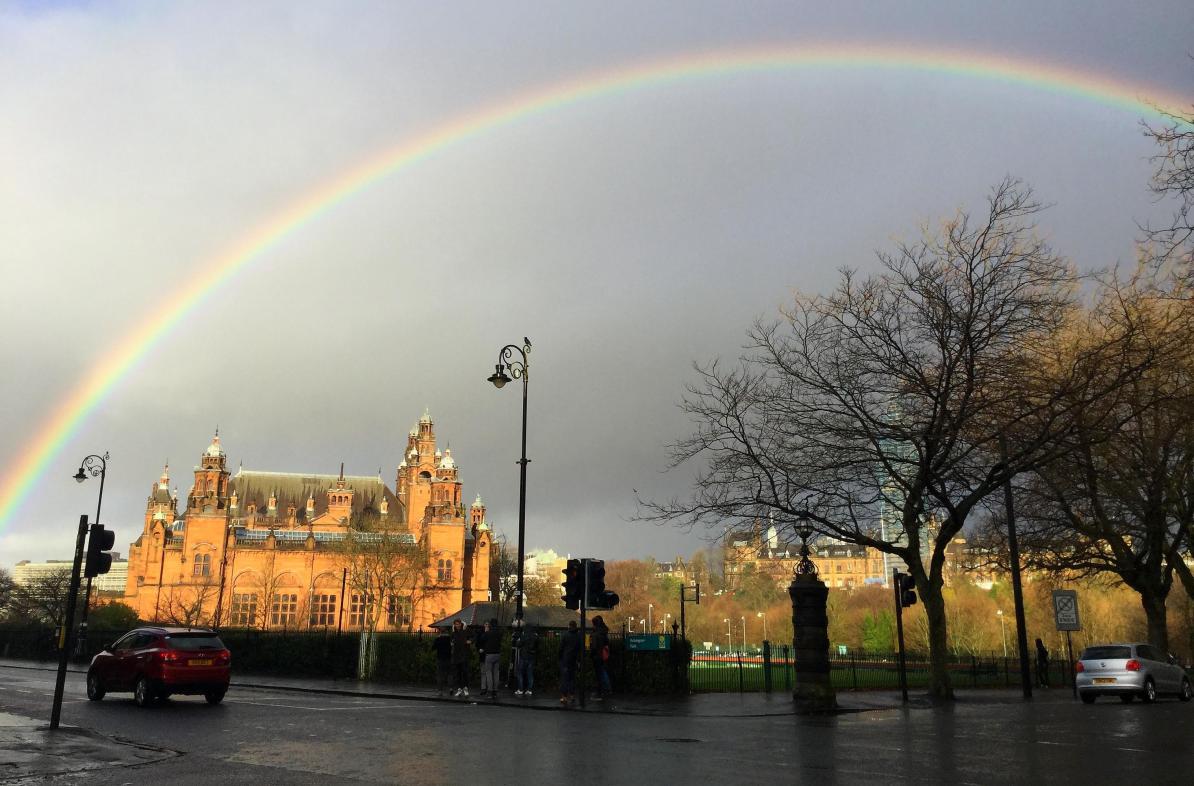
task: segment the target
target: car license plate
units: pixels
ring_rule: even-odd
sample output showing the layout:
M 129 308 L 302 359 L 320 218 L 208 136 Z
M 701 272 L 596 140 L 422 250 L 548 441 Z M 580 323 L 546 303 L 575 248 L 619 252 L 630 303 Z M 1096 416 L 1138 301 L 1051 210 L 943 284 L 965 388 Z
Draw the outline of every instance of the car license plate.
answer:
M 209 666 L 214 662 L 210 659 L 194 659 L 187 662 L 191 666 Z
M 1112 684 L 1116 682 L 1116 678 L 1096 678 L 1093 680 L 1094 684 Z

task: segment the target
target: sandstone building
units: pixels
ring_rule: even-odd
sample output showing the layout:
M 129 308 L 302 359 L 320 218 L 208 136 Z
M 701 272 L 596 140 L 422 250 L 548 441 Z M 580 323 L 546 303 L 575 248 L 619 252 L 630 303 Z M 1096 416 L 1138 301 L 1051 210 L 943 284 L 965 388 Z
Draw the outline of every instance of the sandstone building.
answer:
M 231 475 L 218 432 L 194 469 L 193 485 L 180 511 L 177 489 L 171 492 L 168 466 L 150 492 L 142 532 L 130 548 L 125 600 L 142 619 L 180 624 L 297 629 L 419 629 L 474 602 L 488 600 L 491 535 L 479 495 L 471 506 L 464 505 L 459 471 L 449 450 L 438 450 L 432 420 L 426 412 L 411 431 L 391 490 L 379 476 L 347 476 L 343 473 L 320 475 L 240 469 Z

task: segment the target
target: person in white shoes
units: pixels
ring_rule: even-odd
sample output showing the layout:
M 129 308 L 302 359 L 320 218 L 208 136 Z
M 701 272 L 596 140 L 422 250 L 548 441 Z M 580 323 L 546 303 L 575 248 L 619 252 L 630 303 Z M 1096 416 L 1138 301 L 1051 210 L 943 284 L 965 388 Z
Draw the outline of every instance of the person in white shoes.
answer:
M 468 683 L 469 679 L 468 666 L 470 643 L 468 635 L 461 621 L 457 619 L 453 624 L 453 628 L 451 636 L 451 660 L 455 679 L 456 689 L 452 695 L 456 697 L 469 696 Z

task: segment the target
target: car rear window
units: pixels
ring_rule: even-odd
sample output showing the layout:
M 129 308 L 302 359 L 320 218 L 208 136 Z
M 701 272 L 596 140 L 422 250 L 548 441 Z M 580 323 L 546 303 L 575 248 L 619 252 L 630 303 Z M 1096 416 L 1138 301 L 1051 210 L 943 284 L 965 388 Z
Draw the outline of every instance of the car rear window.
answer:
M 1126 659 L 1131 658 L 1131 648 L 1126 646 L 1100 646 L 1098 647 L 1089 647 L 1082 653 L 1081 660 L 1103 660 Z
M 210 634 L 174 634 L 167 637 L 166 640 L 171 649 L 193 651 L 212 649 L 224 649 L 223 643 L 217 636 Z

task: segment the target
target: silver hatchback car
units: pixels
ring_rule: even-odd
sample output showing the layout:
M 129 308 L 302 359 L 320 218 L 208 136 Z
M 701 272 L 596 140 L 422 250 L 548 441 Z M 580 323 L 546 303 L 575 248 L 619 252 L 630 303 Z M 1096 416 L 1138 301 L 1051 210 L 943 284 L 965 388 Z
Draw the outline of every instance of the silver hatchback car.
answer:
M 1160 695 L 1175 695 L 1183 701 L 1190 701 L 1194 696 L 1190 678 L 1184 669 L 1172 655 L 1167 655 L 1149 644 L 1136 643 L 1093 646 L 1085 649 L 1076 665 L 1076 686 L 1083 703 L 1093 703 L 1098 695 L 1116 695 L 1125 703 L 1133 701 L 1138 695 L 1144 702 L 1152 702 Z

